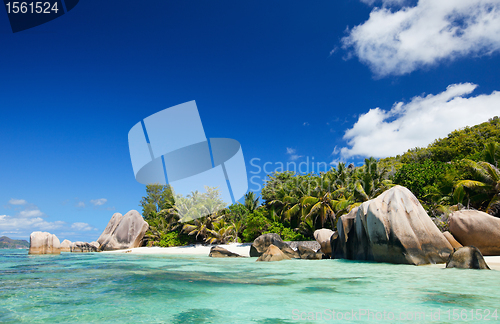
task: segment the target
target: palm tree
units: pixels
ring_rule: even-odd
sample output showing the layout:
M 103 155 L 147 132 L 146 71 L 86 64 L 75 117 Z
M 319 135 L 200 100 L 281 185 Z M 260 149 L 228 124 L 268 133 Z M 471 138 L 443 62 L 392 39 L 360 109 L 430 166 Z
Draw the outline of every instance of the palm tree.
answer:
M 256 196 L 254 192 L 250 191 L 246 194 L 245 195 L 245 199 L 244 204 L 247 209 L 251 212 L 253 212 L 259 205 L 259 197 Z
M 229 242 L 230 240 L 235 238 L 235 231 L 233 225 L 229 225 L 224 221 L 223 217 L 219 217 L 216 222 L 213 223 L 213 229 L 209 229 L 206 236 L 205 241 L 210 244 L 216 243 L 225 244 Z
M 493 165 L 487 162 L 475 162 L 471 160 L 465 159 L 463 161 L 469 170 L 473 174 L 474 180 L 464 180 L 458 181 L 455 187 L 454 196 L 457 201 L 463 202 L 467 195 L 467 206 L 471 203 L 476 204 L 481 208 L 485 208 L 486 212 L 492 215 L 498 215 L 500 211 L 500 171 Z
M 386 179 L 387 170 L 385 169 L 379 170 L 377 166 L 377 161 L 372 157 L 365 160 L 365 164 L 362 169 L 358 172 L 356 181 L 354 185 L 354 194 L 357 200 L 363 202 L 371 199 L 376 197 L 386 190 L 394 186 L 391 180 Z

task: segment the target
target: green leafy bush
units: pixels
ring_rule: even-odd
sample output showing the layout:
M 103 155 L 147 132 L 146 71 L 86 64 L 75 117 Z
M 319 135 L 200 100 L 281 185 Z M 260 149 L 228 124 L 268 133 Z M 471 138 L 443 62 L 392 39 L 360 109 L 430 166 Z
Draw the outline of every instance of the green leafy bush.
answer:
M 161 234 L 161 239 L 159 242 L 158 246 L 163 247 L 183 246 L 189 244 L 190 238 L 183 234 L 181 234 L 177 231 L 174 231 L 170 232 Z

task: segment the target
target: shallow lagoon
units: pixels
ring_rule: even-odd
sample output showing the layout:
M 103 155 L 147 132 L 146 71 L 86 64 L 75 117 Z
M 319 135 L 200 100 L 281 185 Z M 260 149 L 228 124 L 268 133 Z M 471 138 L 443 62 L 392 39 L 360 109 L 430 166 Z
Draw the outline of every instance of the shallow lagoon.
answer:
M 336 260 L 294 260 L 269 263 L 257 263 L 255 258 L 219 259 L 193 255 L 182 256 L 82 253 L 64 253 L 60 255 L 29 256 L 26 250 L 0 250 L 0 323 L 87 323 L 91 322 L 114 323 L 312 323 L 331 322 L 340 317 L 354 323 L 398 323 L 403 322 L 452 323 L 459 321 L 477 321 L 479 316 L 489 313 L 488 322 L 497 322 L 494 312 L 500 305 L 500 271 L 445 269 L 428 266 L 421 267 Z

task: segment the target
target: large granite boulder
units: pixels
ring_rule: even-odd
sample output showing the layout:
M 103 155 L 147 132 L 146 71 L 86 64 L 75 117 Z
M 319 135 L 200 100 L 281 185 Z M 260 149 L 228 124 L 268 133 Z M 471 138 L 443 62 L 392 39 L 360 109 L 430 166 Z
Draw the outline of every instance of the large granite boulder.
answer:
M 147 222 L 145 222 L 142 216 L 135 210 L 131 210 L 123 216 L 119 213 L 114 214 L 103 232 L 97 241 L 100 246 L 100 250 L 105 251 L 134 248 L 141 246 L 142 240 L 149 226 Z
M 450 232 L 446 231 L 442 233 L 451 245 L 454 248 L 452 249 L 457 249 L 463 247 L 463 245 L 458 242 L 453 236 Z
M 47 232 L 41 232 L 37 231 L 31 233 L 30 238 L 30 243 L 29 254 L 60 254 L 61 250 L 60 246 L 60 242 L 55 234 L 51 234 Z
M 323 259 L 324 254 L 323 253 L 319 251 L 317 252 L 307 247 L 300 245 L 299 245 L 297 249 L 298 253 L 299 253 L 300 259 L 315 260 L 319 260 Z
M 229 251 L 226 249 L 219 246 L 215 246 L 211 248 L 209 255 L 209 257 L 215 257 L 219 258 L 230 257 L 242 257 L 242 256 L 236 253 Z
M 463 246 L 474 246 L 480 250 L 482 254 L 487 256 L 500 255 L 500 218 L 494 217 L 481 211 L 471 210 L 460 210 L 452 213 L 449 217 L 449 230 L 459 243 L 460 242 Z
M 71 246 L 72 242 L 66 239 L 60 244 L 60 251 L 63 252 L 71 252 Z
M 79 252 L 83 253 L 88 252 L 98 252 L 98 246 L 95 245 L 91 243 L 83 242 L 75 242 L 71 244 L 70 248 L 70 252 Z
M 451 268 L 474 269 L 490 269 L 486 263 L 480 251 L 476 247 L 472 246 L 465 246 L 454 251 L 450 256 L 446 264 L 446 268 Z
M 267 250 L 256 260 L 259 261 L 264 261 L 268 262 L 273 261 L 278 261 L 290 259 L 291 258 L 287 255 L 280 249 L 276 246 L 272 244 L 267 248 Z
M 250 257 L 259 257 L 265 252 L 266 252 L 270 245 L 273 245 L 277 247 L 284 253 L 291 258 L 299 258 L 298 252 L 293 250 L 289 245 L 284 242 L 278 234 L 274 233 L 269 233 L 261 235 L 255 239 L 250 248 Z
M 323 228 L 315 231 L 313 235 L 314 235 L 315 240 L 320 244 L 321 248 L 321 252 L 327 255 L 327 256 L 331 256 L 332 251 L 331 250 L 330 240 L 331 238 L 334 233 L 335 232 L 329 229 Z
M 435 263 L 445 263 L 453 249 L 450 244 L 429 217 L 417 199 L 408 189 L 401 186 L 395 186 L 374 199 L 365 202 L 357 208 L 353 209 L 350 213 L 341 217 L 337 224 L 338 237 L 335 241 L 335 249 L 334 254 L 335 258 L 342 258 L 356 260 L 366 260 L 399 264 L 410 264 L 417 265 Z

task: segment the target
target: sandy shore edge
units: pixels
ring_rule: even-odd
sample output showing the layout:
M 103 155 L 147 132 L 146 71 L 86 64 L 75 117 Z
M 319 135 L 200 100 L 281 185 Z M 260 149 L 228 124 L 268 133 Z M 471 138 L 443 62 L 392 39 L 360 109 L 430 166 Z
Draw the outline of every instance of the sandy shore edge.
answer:
M 210 246 L 202 245 L 189 245 L 191 246 L 169 247 L 142 247 L 122 250 L 108 251 L 100 252 L 103 253 L 129 253 L 136 254 L 175 255 L 203 255 L 208 256 L 212 247 L 217 245 Z M 251 243 L 232 243 L 230 244 L 224 244 L 218 245 L 234 253 L 236 253 L 242 256 L 249 257 L 250 247 Z
M 165 248 L 161 247 L 143 247 L 121 250 L 100 252 L 103 253 L 130 253 L 134 254 L 173 255 L 203 255 L 208 256 L 212 246 L 200 245 L 189 245 L 191 246 L 173 247 L 169 247 Z M 218 245 L 230 251 L 238 254 L 242 256 L 249 257 L 250 247 L 251 243 L 230 243 L 232 244 Z M 500 271 L 500 256 L 484 256 L 485 261 L 491 269 L 498 270 Z M 446 264 L 436 264 L 434 265 L 428 265 L 433 267 L 444 268 Z

